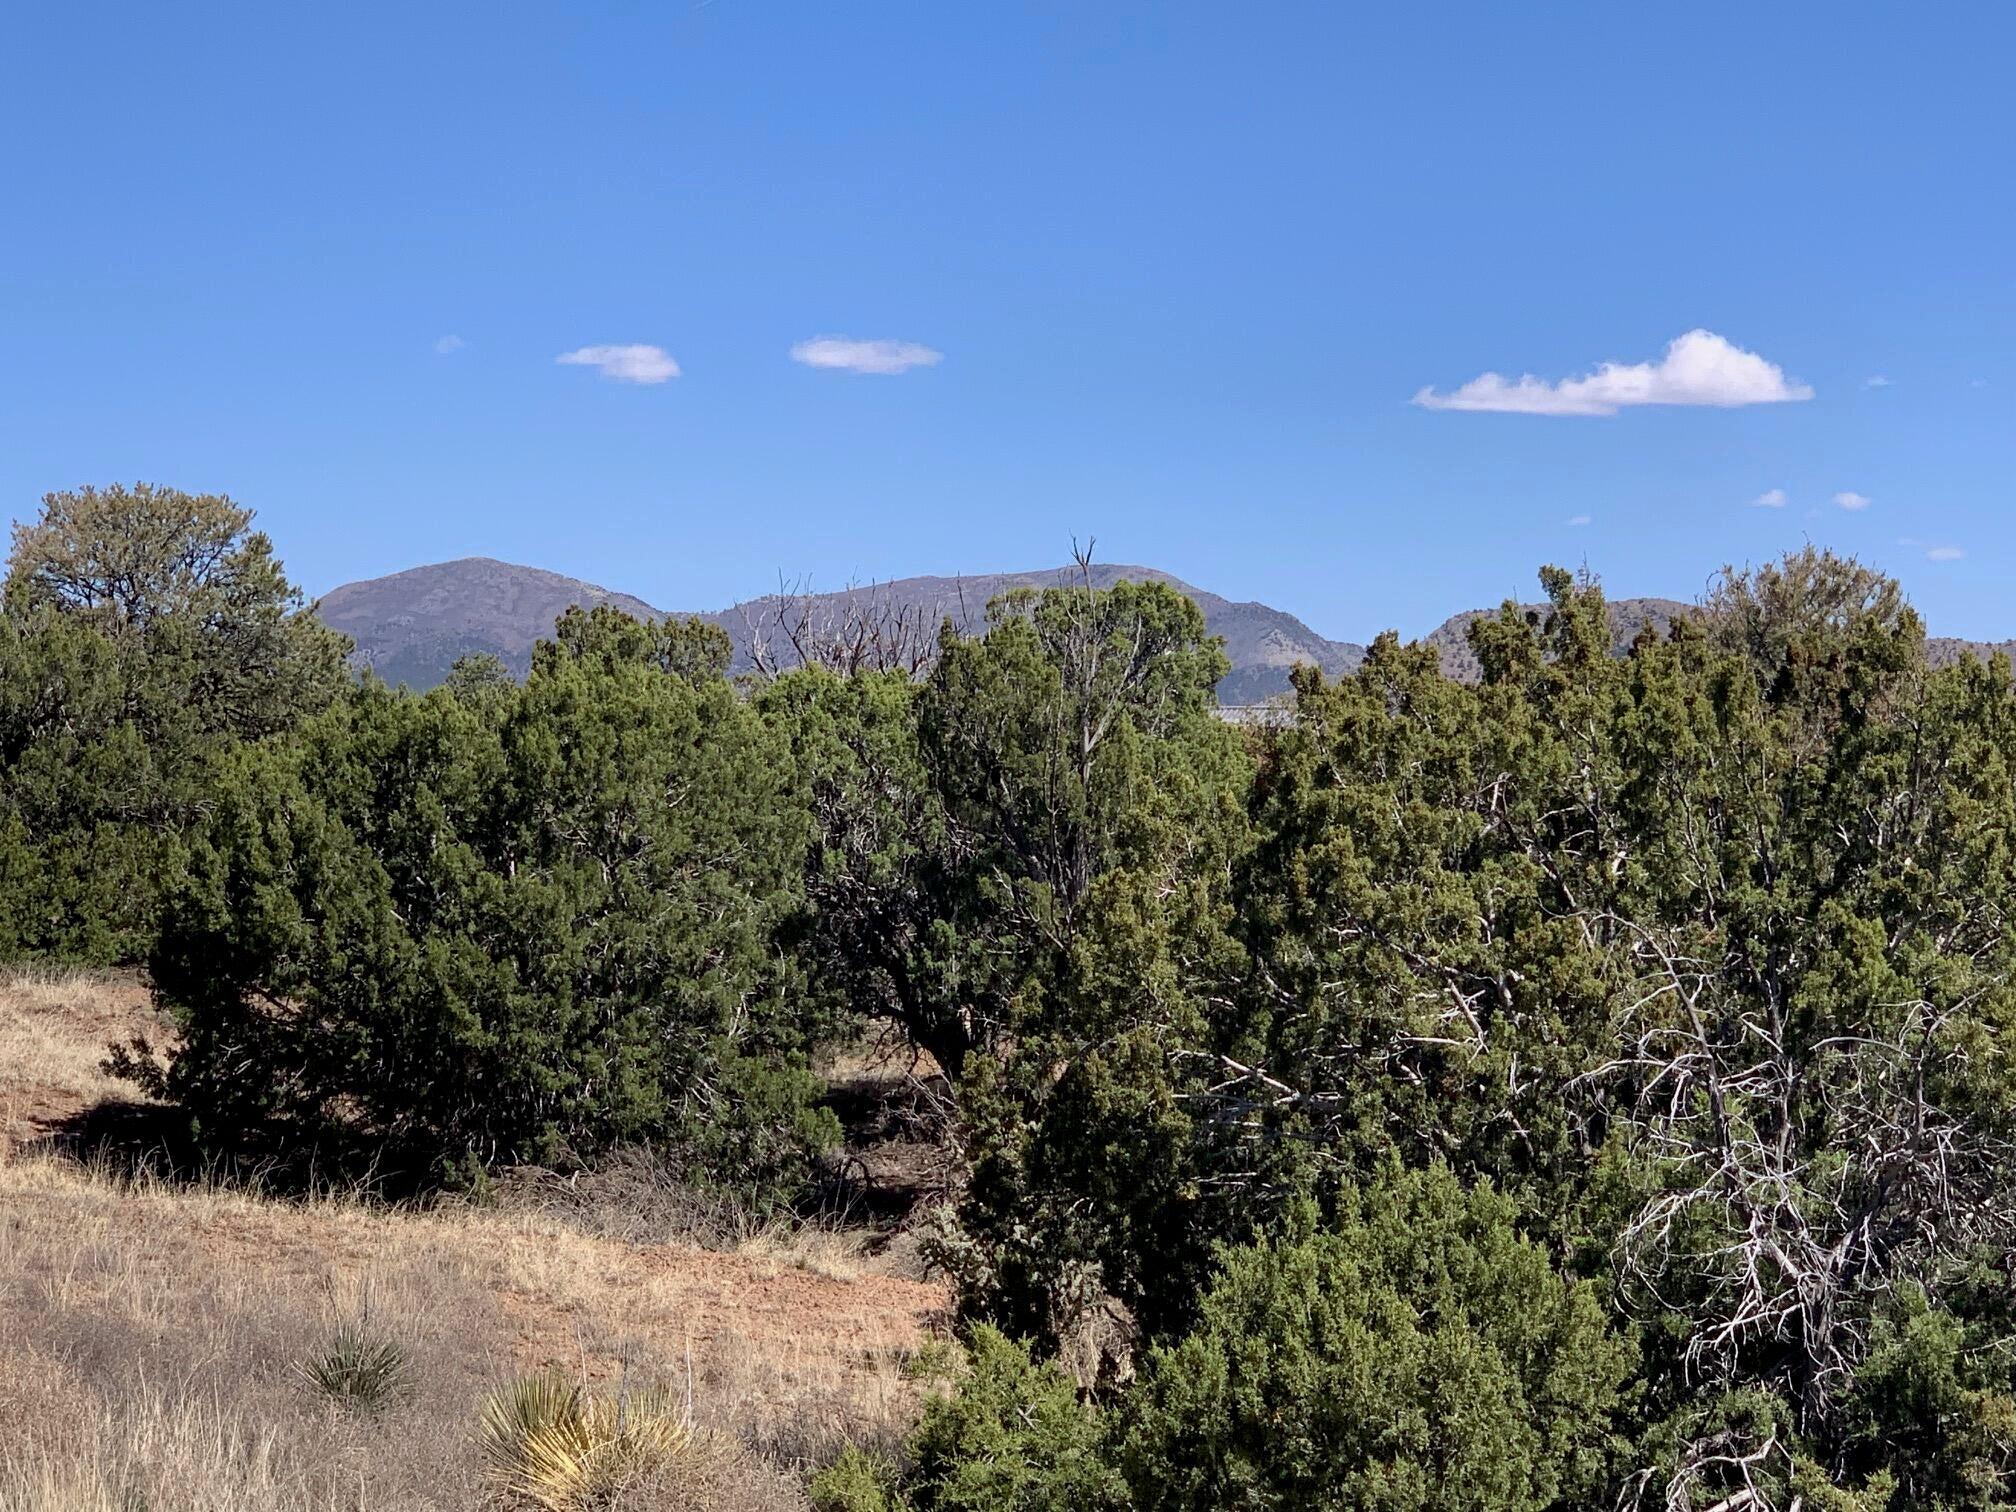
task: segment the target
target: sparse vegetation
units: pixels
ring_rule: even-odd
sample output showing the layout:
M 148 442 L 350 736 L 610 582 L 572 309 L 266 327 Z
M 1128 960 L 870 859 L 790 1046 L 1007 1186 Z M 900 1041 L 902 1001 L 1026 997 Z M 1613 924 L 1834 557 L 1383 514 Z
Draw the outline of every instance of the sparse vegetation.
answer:
M 6 1512 L 195 1507 L 212 1512 L 458 1512 L 483 1506 L 490 1489 L 474 1430 L 482 1399 L 502 1379 L 551 1370 L 605 1391 L 624 1378 L 693 1382 L 694 1425 L 707 1450 L 631 1493 L 632 1512 L 765 1512 L 802 1506 L 802 1475 L 852 1441 L 893 1447 L 908 1429 L 923 1391 L 906 1364 L 933 1336 L 947 1301 L 940 1287 L 886 1272 L 874 1255 L 827 1264 L 824 1236 L 715 1215 L 694 1231 L 670 1204 L 633 1219 L 623 1212 L 647 1178 L 581 1195 L 572 1210 L 503 1185 L 488 1199 L 391 1205 L 362 1188 L 262 1191 L 256 1172 L 176 1173 L 148 1146 L 67 1152 L 99 1098 L 134 1095 L 91 1065 L 105 1043 L 151 1022 L 146 993 L 121 976 L 39 973 L 0 987 L 0 1023 L 32 1022 L 64 1090 L 26 1088 L 23 1062 L 0 1057 L 0 1111 L 19 1109 L 0 1166 L 0 1494 Z M 302 1380 L 302 1364 L 325 1357 L 346 1322 L 403 1350 L 408 1392 L 376 1415 L 342 1410 Z M 565 1185 L 526 1174 L 534 1191 Z

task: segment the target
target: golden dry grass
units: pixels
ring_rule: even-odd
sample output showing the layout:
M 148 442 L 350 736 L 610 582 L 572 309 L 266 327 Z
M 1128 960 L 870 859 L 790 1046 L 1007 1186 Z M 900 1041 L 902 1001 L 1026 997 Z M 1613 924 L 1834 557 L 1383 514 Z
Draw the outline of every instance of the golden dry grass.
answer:
M 0 1512 L 160 1512 L 185 1506 L 211 1512 L 440 1512 L 489 1504 L 473 1432 L 479 1402 L 502 1378 L 547 1368 L 587 1384 L 655 1380 L 690 1396 L 695 1421 L 719 1451 L 705 1458 L 706 1486 L 639 1488 L 627 1506 L 731 1509 L 802 1506 L 793 1469 L 829 1456 L 845 1440 L 887 1441 L 914 1421 L 920 1391 L 903 1366 L 938 1326 L 948 1301 L 940 1286 L 875 1272 L 855 1237 L 838 1230 L 751 1229 L 730 1252 L 589 1231 L 566 1215 L 531 1206 L 401 1209 L 340 1196 L 284 1201 L 224 1185 L 192 1185 L 98 1167 L 24 1141 L 53 1118 L 126 1091 L 97 1073 L 103 1041 L 148 1025 L 145 993 L 128 981 L 14 979 L 0 984 L 0 1097 L 17 1143 L 0 1160 Z M 414 1391 L 390 1412 L 368 1421 L 335 1410 L 301 1385 L 297 1364 L 347 1322 L 396 1339 L 413 1363 Z
M 144 987 L 129 977 L 59 969 L 16 968 L 0 971 L 0 1157 L 9 1145 L 44 1137 L 57 1122 L 94 1105 L 137 1100 L 131 1088 L 106 1076 L 100 1068 L 110 1042 L 137 1033 L 159 1034 L 159 1025 Z

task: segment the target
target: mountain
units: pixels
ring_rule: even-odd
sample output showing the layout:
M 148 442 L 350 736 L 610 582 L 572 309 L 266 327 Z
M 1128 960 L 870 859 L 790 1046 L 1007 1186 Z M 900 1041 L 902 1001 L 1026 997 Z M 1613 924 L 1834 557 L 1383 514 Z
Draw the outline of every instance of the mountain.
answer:
M 1973 641 L 1951 637 L 1927 637 L 1926 648 L 1928 661 L 1935 667 L 1949 665 L 1968 655 L 1985 661 L 2000 653 L 2016 663 L 2016 639 L 1993 642 Z
M 556 619 L 571 605 L 610 605 L 634 616 L 656 618 L 659 612 L 639 599 L 552 572 L 481 558 L 466 558 L 342 585 L 320 599 L 317 612 L 325 623 L 353 638 L 353 663 L 373 670 L 387 682 L 426 690 L 442 682 L 457 657 L 486 652 L 498 656 L 518 677 L 527 674 L 534 642 L 551 636 Z
M 1165 582 L 1192 599 L 1204 613 L 1210 632 L 1223 638 L 1233 670 L 1218 686 L 1221 703 L 1254 703 L 1288 690 L 1288 669 L 1307 661 L 1337 675 L 1353 670 L 1364 657 L 1363 647 L 1326 640 L 1292 615 L 1260 603 L 1231 601 L 1156 569 L 1129 565 L 1094 564 L 1084 576 L 1076 567 L 955 577 L 916 577 L 815 595 L 773 594 L 703 617 L 725 628 L 737 644 L 736 671 L 746 668 L 759 644 L 782 639 L 774 631 L 781 620 L 809 614 L 814 622 L 839 623 L 851 613 L 920 627 L 932 638 L 945 618 L 966 633 L 983 628 L 987 603 L 1014 588 L 1039 588 L 1088 580 L 1101 589 L 1124 580 Z
M 631 596 L 545 570 L 470 557 L 343 585 L 320 600 L 319 615 L 355 641 L 353 661 L 392 683 L 423 689 L 438 685 L 459 656 L 488 651 L 521 677 L 528 671 L 532 649 L 569 605 L 607 605 L 646 619 L 667 613 Z M 789 629 L 802 626 L 814 631 L 870 622 L 928 648 L 945 617 L 967 632 L 983 626 L 987 602 L 1005 591 L 1081 581 L 1076 567 L 958 577 L 914 577 L 820 593 L 785 591 L 696 615 L 726 630 L 735 648 L 733 671 L 748 671 L 762 655 L 789 664 Z M 1164 581 L 1189 596 L 1203 609 L 1210 632 L 1223 637 L 1233 669 L 1217 689 L 1222 705 L 1256 705 L 1288 691 L 1290 667 L 1309 661 L 1334 677 L 1355 670 L 1365 655 L 1363 646 L 1325 639 L 1294 616 L 1261 603 L 1231 601 L 1156 569 L 1125 565 L 1096 565 L 1089 570 L 1094 587 L 1126 580 Z M 1692 607 L 1671 598 L 1614 600 L 1607 607 L 1614 648 L 1621 654 L 1646 624 L 1660 632 Z M 1428 636 L 1449 676 L 1472 681 L 1480 670 L 1466 638 L 1470 623 L 1493 609 L 1456 613 Z M 1990 643 L 1935 636 L 1926 645 L 1934 665 L 2001 652 L 2016 659 L 2016 641 Z
M 550 636 L 554 622 L 568 606 L 607 604 L 642 618 L 667 614 L 631 596 L 543 570 L 470 557 L 344 585 L 323 596 L 318 611 L 325 622 L 353 638 L 356 664 L 369 667 L 388 682 L 423 689 L 440 684 L 458 656 L 486 652 L 496 655 L 517 675 L 525 675 L 535 641 Z M 725 629 L 735 647 L 734 671 L 748 670 L 764 648 L 791 660 L 783 631 L 788 624 L 836 625 L 866 616 L 932 638 L 945 617 L 967 631 L 982 626 L 988 601 L 1015 587 L 1041 587 L 1079 580 L 1076 568 L 1025 572 L 901 579 L 823 594 L 784 592 L 696 615 Z M 1223 636 L 1234 670 L 1219 686 L 1221 702 L 1254 703 L 1287 690 L 1290 667 L 1312 661 L 1334 675 L 1350 671 L 1363 659 L 1363 647 L 1327 640 L 1291 615 L 1260 603 L 1231 601 L 1152 568 L 1098 564 L 1089 572 L 1095 587 L 1130 579 L 1167 582 L 1197 602 L 1212 633 Z

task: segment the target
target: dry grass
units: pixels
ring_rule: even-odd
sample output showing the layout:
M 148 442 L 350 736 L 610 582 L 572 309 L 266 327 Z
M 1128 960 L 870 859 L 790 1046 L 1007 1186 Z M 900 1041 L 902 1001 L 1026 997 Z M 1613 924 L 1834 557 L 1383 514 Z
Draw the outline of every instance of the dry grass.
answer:
M 474 1433 L 479 1405 L 500 1380 L 544 1369 L 604 1389 L 616 1381 L 659 1381 L 683 1394 L 710 1450 L 629 1491 L 622 1504 L 642 1512 L 728 1512 L 804 1505 L 795 1472 L 851 1441 L 887 1442 L 914 1421 L 919 1392 L 903 1365 L 936 1329 L 947 1302 L 939 1286 L 878 1273 L 845 1231 L 753 1227 L 713 1251 L 678 1240 L 666 1215 L 591 1223 L 543 1204 L 404 1210 L 340 1195 L 282 1202 L 241 1187 L 170 1182 L 19 1144 L 0 1148 L 0 1512 L 447 1512 L 491 1505 Z M 38 1109 L 12 1117 L 17 1138 L 112 1092 L 95 1068 L 105 1040 L 149 1027 L 144 993 L 128 981 L 14 979 L 0 985 L 0 1105 Z M 300 1367 L 348 1324 L 369 1327 L 405 1352 L 412 1388 L 377 1417 L 345 1412 L 302 1384 Z
M 550 1217 L 589 1236 L 639 1245 L 682 1244 L 758 1262 L 770 1273 L 793 1267 L 832 1279 L 849 1281 L 877 1275 L 917 1275 L 874 1252 L 876 1234 L 836 1217 L 807 1219 L 756 1215 L 733 1200 L 689 1186 L 645 1151 L 618 1151 L 593 1171 L 564 1176 L 535 1168 L 507 1173 L 499 1182 L 493 1200 L 506 1211 Z
M 100 1068 L 111 1042 L 138 1033 L 161 1033 L 146 989 L 130 977 L 60 969 L 12 968 L 0 972 L 0 1159 L 8 1146 L 44 1137 L 63 1119 L 95 1106 L 141 1100 L 130 1086 L 107 1077 Z

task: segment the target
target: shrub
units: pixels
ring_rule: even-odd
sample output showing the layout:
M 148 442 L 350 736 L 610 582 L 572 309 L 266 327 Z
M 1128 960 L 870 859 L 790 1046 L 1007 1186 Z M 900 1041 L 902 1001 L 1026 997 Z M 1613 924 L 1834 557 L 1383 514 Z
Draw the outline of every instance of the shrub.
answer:
M 814 1476 L 808 1490 L 814 1512 L 903 1512 L 909 1505 L 901 1491 L 898 1467 L 885 1456 L 850 1444 L 837 1460 Z
M 905 1507 L 921 1512 L 1086 1512 L 1125 1505 L 1125 1487 L 1105 1456 L 1105 1419 L 1100 1410 L 1080 1402 L 1073 1384 L 1055 1364 L 1034 1362 L 1027 1347 L 982 1324 L 971 1335 L 968 1370 L 952 1394 L 932 1399 L 907 1447 L 913 1464 L 900 1489 L 893 1468 L 879 1457 L 852 1450 L 815 1480 L 814 1503 L 826 1512 L 892 1512 Z
M 610 1397 L 593 1394 L 550 1373 L 521 1378 L 493 1393 L 482 1407 L 478 1443 L 502 1492 L 550 1512 L 579 1512 L 659 1472 L 695 1450 L 698 1442 L 688 1414 L 673 1393 L 657 1387 Z
M 314 1390 L 342 1409 L 363 1416 L 376 1416 L 412 1393 L 410 1362 L 405 1348 L 394 1340 L 373 1334 L 361 1325 L 345 1324 L 337 1329 L 326 1346 L 296 1365 L 297 1374 Z
M 183 1046 L 158 1087 L 216 1136 L 267 1128 L 294 1146 L 352 1138 L 416 1169 L 466 1177 L 499 1164 L 571 1164 L 623 1143 L 650 1144 L 673 1155 L 697 1179 L 727 1180 L 768 1201 L 803 1184 L 809 1156 L 838 1134 L 806 1063 L 818 1024 L 777 936 L 794 912 L 805 825 L 763 726 L 718 674 L 690 681 L 624 649 L 627 621 L 613 616 L 562 623 L 563 644 L 542 646 L 529 683 L 507 704 L 473 705 L 446 691 L 415 700 L 370 685 L 287 742 L 247 751 L 220 780 L 208 823 L 184 852 L 151 966 L 183 1029 Z
M 1533 1512 L 1593 1488 L 1610 1466 L 1610 1415 L 1633 1360 L 1629 1345 L 1607 1331 L 1593 1289 L 1558 1277 L 1539 1248 L 1515 1233 L 1513 1204 L 1484 1188 L 1466 1193 L 1446 1169 L 1387 1177 L 1363 1194 L 1348 1193 L 1338 1220 L 1325 1228 L 1305 1204 L 1287 1240 L 1226 1251 L 1193 1334 L 1152 1354 L 1134 1400 L 1120 1458 L 1140 1508 L 1268 1509 L 1311 1506 Z

